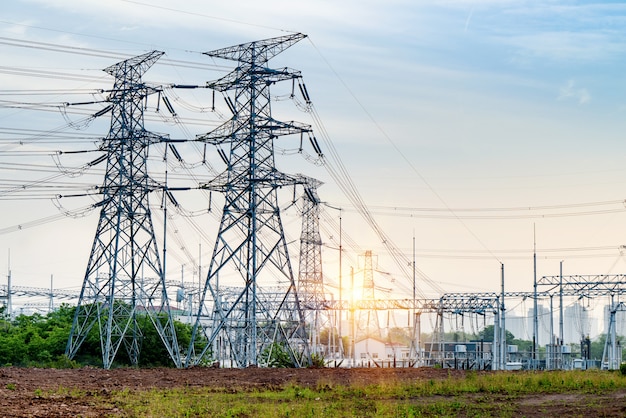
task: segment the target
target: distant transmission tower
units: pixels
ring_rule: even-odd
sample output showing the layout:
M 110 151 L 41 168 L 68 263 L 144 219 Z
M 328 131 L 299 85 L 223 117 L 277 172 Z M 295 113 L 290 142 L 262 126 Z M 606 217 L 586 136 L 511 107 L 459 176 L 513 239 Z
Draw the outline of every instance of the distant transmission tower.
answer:
M 358 323 L 358 333 L 357 338 L 372 337 L 381 338 L 381 329 L 377 310 L 363 310 L 365 311 L 360 311 Z M 375 290 L 373 260 L 372 250 L 366 250 L 364 254 L 363 284 L 362 291 L 362 299 L 373 301 L 375 298 Z
M 221 221 L 203 293 L 203 299 L 193 331 L 187 361 L 190 366 L 208 358 L 223 360 L 233 367 L 265 365 L 277 349 L 289 353 L 294 366 L 310 362 L 303 315 L 297 293 L 280 214 L 277 192 L 280 187 L 300 183 L 299 178 L 279 172 L 275 166 L 274 141 L 278 136 L 309 133 L 310 126 L 293 122 L 281 122 L 272 118 L 270 102 L 270 86 L 278 82 L 300 79 L 300 73 L 286 68 L 278 69 L 265 68 L 267 61 L 305 37 L 301 34 L 294 34 L 206 52 L 207 56 L 237 61 L 237 68 L 219 80 L 208 84 L 210 88 L 223 93 L 233 116 L 230 120 L 210 133 L 200 136 L 198 140 L 219 146 L 230 146 L 229 154 L 219 148 L 228 170 L 203 187 L 223 192 L 225 200 Z M 204 330 L 208 344 L 196 347 Z M 226 286 L 236 286 L 235 290 L 224 291 Z M 234 92 L 234 100 L 227 94 L 229 90 Z
M 317 188 L 322 183 L 314 179 L 309 179 L 304 188 L 305 193 L 302 197 L 303 204 L 302 215 L 302 227 L 300 241 L 300 250 L 298 284 L 298 289 L 301 300 L 305 303 L 312 302 L 316 303 L 325 300 L 323 282 L 321 248 L 322 243 L 319 228 L 319 223 L 320 201 L 317 192 Z
M 316 190 L 322 183 L 309 177 L 304 183 L 304 193 L 302 197 L 303 204 L 302 213 L 302 227 L 300 241 L 300 250 L 298 280 L 298 293 L 303 304 L 308 331 L 311 351 L 321 355 L 321 348 L 320 331 L 322 327 L 331 325 L 328 320 L 329 318 L 321 308 L 321 302 L 325 300 L 323 277 L 321 248 L 322 244 L 319 228 L 320 201 Z M 336 347 L 337 337 L 333 326 L 328 328 L 330 341 L 324 341 L 328 347 Z
M 78 304 L 66 349 L 67 356 L 73 359 L 92 327 L 97 326 L 100 336 L 104 369 L 110 368 L 120 347 L 124 346 L 132 364 L 138 364 L 142 339 L 139 318 L 148 319 L 157 330 L 169 354 L 177 367 L 182 365 L 165 285 L 164 271 L 158 252 L 148 199 L 148 193 L 158 187 L 148 176 L 146 164 L 149 145 L 162 141 L 161 137 L 144 130 L 144 108 L 145 98 L 156 91 L 142 83 L 141 77 L 164 53 L 156 50 L 109 66 L 104 71 L 116 78 L 109 99 L 112 114 L 110 130 L 101 147 L 106 153 L 107 166 L 102 191 L 101 212 Z

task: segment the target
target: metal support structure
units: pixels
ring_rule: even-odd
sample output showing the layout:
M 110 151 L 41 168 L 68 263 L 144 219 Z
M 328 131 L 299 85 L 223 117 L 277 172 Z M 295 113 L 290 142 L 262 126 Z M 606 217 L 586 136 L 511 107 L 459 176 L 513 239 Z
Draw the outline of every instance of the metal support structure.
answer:
M 602 360 L 602 369 L 615 370 L 619 369 L 622 361 L 622 350 L 621 343 L 617 340 L 616 325 L 616 313 L 619 311 L 626 311 L 626 304 L 623 302 L 614 302 L 613 297 L 611 297 L 610 314 L 609 324 L 608 324 L 606 337 Z
M 233 115 L 231 119 L 211 132 L 197 137 L 198 141 L 216 145 L 226 158 L 227 170 L 202 187 L 222 192 L 225 200 L 220 225 L 187 355 L 186 365 L 190 366 L 210 360 L 217 349 L 216 342 L 221 341 L 222 353 L 219 357 L 226 359 L 231 367 L 265 366 L 274 349 L 281 348 L 288 352 L 294 365 L 310 364 L 310 355 L 302 312 L 281 219 L 277 192 L 280 187 L 300 183 L 299 178 L 279 172 L 275 165 L 274 140 L 281 135 L 303 134 L 311 132 L 310 126 L 293 122 L 280 122 L 271 116 L 270 86 L 282 81 L 300 81 L 299 71 L 266 68 L 267 61 L 306 37 L 300 33 L 242 44 L 205 53 L 211 57 L 235 61 L 238 65 L 234 71 L 206 86 L 223 94 Z M 267 303 L 264 298 L 264 289 L 267 285 L 283 288 L 283 295 L 278 304 Z M 221 299 L 220 286 L 225 284 L 242 286 L 236 298 L 228 300 Z M 231 147 L 227 155 L 222 146 Z M 309 97 L 302 88 L 307 103 Z
M 306 179 L 304 183 L 304 193 L 302 197 L 302 227 L 301 231 L 298 282 L 298 294 L 305 307 L 310 302 L 316 303 L 325 299 L 322 265 L 322 242 L 319 229 L 320 200 L 316 190 L 322 183 L 314 179 Z M 326 355 L 337 352 L 335 337 L 337 333 L 334 316 L 320 309 L 304 310 L 305 318 L 307 325 L 310 346 L 312 352 L 321 355 Z M 328 333 L 328 341 L 320 341 L 320 331 L 326 327 Z M 328 348 L 327 352 L 323 352 L 323 346 Z
M 138 365 L 142 338 L 139 320 L 145 317 L 156 328 L 172 360 L 178 368 L 182 365 L 173 321 L 166 291 L 164 272 L 156 242 L 148 196 L 149 192 L 159 187 L 151 181 L 147 171 L 148 148 L 152 144 L 160 142 L 163 138 L 144 130 L 144 109 L 146 97 L 157 90 L 142 83 L 142 76 L 164 53 L 153 51 L 118 63 L 103 70 L 115 78 L 114 86 L 110 93 L 111 124 L 109 133 L 104 139 L 100 149 L 106 153 L 106 174 L 101 190 L 103 198 L 96 206 L 101 208 L 99 220 L 66 350 L 67 357 L 74 358 L 93 326 L 97 327 L 101 341 L 103 368 L 110 368 L 121 346 L 125 348 L 131 364 Z
M 9 320 L 12 319 L 12 311 L 11 288 L 11 281 L 10 258 L 10 250 L 9 253 L 9 263 L 7 275 L 7 283 L 6 287 L 4 286 L 0 286 L 0 302 L 5 308 L 5 315 Z
M 533 320 L 532 355 L 533 369 L 536 369 L 538 366 L 538 350 L 539 344 L 538 335 L 539 331 L 538 314 L 538 305 L 537 301 L 538 295 L 537 290 L 538 292 L 537 271 L 536 242 L 535 239 L 533 254 Z
M 356 324 L 357 328 L 356 337 L 358 341 L 362 338 L 371 337 L 381 338 L 381 330 L 378 311 L 374 310 L 360 311 Z M 366 250 L 364 254 L 363 280 L 362 285 L 362 300 L 375 300 L 375 288 L 374 277 L 373 256 L 371 250 Z
M 506 318 L 505 295 L 505 283 L 504 264 L 501 264 L 501 279 L 500 314 L 500 319 L 501 323 L 500 330 L 500 370 L 505 370 L 507 361 L 507 350 L 506 327 Z

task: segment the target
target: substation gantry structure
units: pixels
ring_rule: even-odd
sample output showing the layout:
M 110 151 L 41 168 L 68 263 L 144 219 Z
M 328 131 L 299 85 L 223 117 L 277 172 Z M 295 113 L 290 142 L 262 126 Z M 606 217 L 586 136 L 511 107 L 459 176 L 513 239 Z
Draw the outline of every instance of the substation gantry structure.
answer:
M 54 309 L 55 300 L 64 301 L 74 301 L 78 299 L 80 295 L 78 291 L 47 288 L 43 288 L 24 286 L 16 286 L 0 285 L 0 305 L 7 306 L 7 315 L 13 317 L 13 306 L 14 297 L 21 298 L 35 298 L 48 299 L 48 302 L 36 303 L 28 302 L 19 305 L 25 308 L 35 308 L 43 310 L 49 313 Z
M 439 298 L 427 299 L 393 299 L 327 300 L 316 302 L 311 301 L 303 305 L 304 309 L 312 310 L 344 311 L 349 312 L 349 317 L 354 321 L 359 312 L 369 312 L 402 310 L 416 313 L 416 319 L 415 331 L 411 337 L 416 348 L 410 361 L 410 366 L 418 366 L 425 365 L 426 361 L 420 348 L 424 345 L 420 340 L 421 327 L 419 323 L 421 319 L 421 314 L 428 313 L 435 313 L 438 318 L 435 332 L 436 338 L 432 346 L 435 347 L 443 345 L 443 314 L 448 313 L 461 315 L 466 314 L 473 314 L 484 315 L 493 314 L 495 318 L 494 335 L 494 345 L 500 346 L 499 338 L 500 332 L 499 323 L 500 307 L 500 295 L 495 293 L 489 293 L 473 295 L 469 294 L 458 294 L 450 293 L 443 295 Z M 349 338 L 351 347 L 348 351 L 354 355 L 355 351 L 353 346 L 356 340 L 356 326 L 352 324 Z M 490 358 L 485 363 L 493 368 L 500 367 L 501 360 L 498 353 L 494 353 L 495 358 Z M 439 347 L 434 353 L 439 353 L 429 359 L 430 362 L 440 362 L 444 359 L 435 357 L 443 353 L 443 349 Z
M 579 298 L 590 298 L 607 296 L 611 299 L 608 306 L 609 320 L 607 327 L 607 335 L 603 352 L 601 367 L 612 370 L 619 369 L 622 357 L 622 348 L 616 334 L 616 312 L 626 311 L 625 302 L 615 299 L 626 294 L 626 274 L 573 275 L 544 276 L 537 280 L 537 288 L 548 289 L 535 295 L 535 299 L 539 298 L 543 292 L 550 298 L 557 295 L 561 298 L 559 304 L 561 311 L 563 304 L 562 300 L 563 296 L 575 296 Z M 562 328 L 563 312 L 560 312 L 560 327 Z M 553 340 L 549 342 L 548 347 L 554 346 Z M 560 335 L 562 340 L 562 331 Z
M 98 112 L 98 116 L 111 112 L 110 130 L 99 148 L 105 153 L 106 167 L 105 178 L 101 188 L 102 200 L 95 205 L 100 208 L 100 216 L 66 350 L 68 358 L 74 358 L 94 325 L 100 334 L 103 365 L 105 369 L 110 368 L 120 348 L 124 347 L 132 365 L 139 364 L 142 336 L 139 319 L 155 327 L 172 360 L 178 368 L 182 363 L 166 289 L 164 270 L 157 246 L 148 198 L 149 192 L 162 188 L 149 177 L 146 164 L 150 145 L 164 141 L 163 137 L 146 131 L 144 124 L 144 108 L 147 96 L 159 90 L 142 83 L 142 75 L 165 53 L 153 51 L 110 66 L 103 70 L 115 78 L 114 85 L 108 98 L 109 106 Z
M 207 87 L 223 94 L 233 117 L 211 132 L 197 137 L 197 141 L 215 145 L 227 164 L 227 170 L 201 187 L 223 193 L 225 202 L 206 280 L 186 359 L 186 365 L 191 366 L 214 359 L 225 359 L 224 366 L 239 367 L 266 365 L 274 350 L 282 349 L 287 352 L 296 366 L 310 364 L 311 358 L 305 327 L 305 319 L 297 293 L 296 283 L 287 248 L 278 199 L 278 190 L 282 187 L 298 184 L 299 178 L 277 171 L 275 164 L 274 140 L 280 136 L 311 133 L 311 126 L 295 122 L 283 122 L 273 118 L 270 103 L 270 86 L 283 81 L 300 81 L 301 73 L 287 68 L 273 69 L 266 66 L 269 60 L 307 36 L 300 33 L 242 44 L 205 53 L 209 57 L 234 61 L 237 66 L 232 72 L 218 80 L 208 83 Z M 241 287 L 233 299 L 223 299 L 220 290 L 223 285 Z M 278 289 L 277 303 L 268 303 L 268 288 L 272 294 Z

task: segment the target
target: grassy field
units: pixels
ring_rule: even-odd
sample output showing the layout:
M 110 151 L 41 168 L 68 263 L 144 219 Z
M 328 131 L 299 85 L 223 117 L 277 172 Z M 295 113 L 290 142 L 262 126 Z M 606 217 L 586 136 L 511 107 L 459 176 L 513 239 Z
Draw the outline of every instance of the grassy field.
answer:
M 624 416 L 626 412 L 626 378 L 618 372 L 594 371 L 555 371 L 551 372 L 468 372 L 462 377 L 400 381 L 387 380 L 365 385 L 337 385 L 330 382 L 319 382 L 316 387 L 304 387 L 288 382 L 276 387 L 261 389 L 243 389 L 235 387 L 198 387 L 139 390 L 128 389 L 102 394 L 84 393 L 74 390 L 61 394 L 62 390 L 35 394 L 43 398 L 89 396 L 94 405 L 101 405 L 116 410 L 115 415 L 143 417 L 350 417 L 495 416 L 501 417 L 536 416 Z

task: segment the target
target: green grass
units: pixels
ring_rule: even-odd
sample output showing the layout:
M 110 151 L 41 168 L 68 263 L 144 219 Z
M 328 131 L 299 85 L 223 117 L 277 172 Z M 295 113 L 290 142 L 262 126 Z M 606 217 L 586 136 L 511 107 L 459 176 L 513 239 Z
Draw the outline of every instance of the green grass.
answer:
M 582 394 L 600 394 L 626 388 L 626 378 L 618 373 L 595 371 L 559 371 L 555 372 L 533 372 L 467 373 L 465 377 L 397 382 L 388 379 L 375 384 L 343 386 L 326 382 L 313 388 L 287 383 L 283 387 L 264 390 L 242 390 L 232 387 L 217 388 L 199 387 L 164 389 L 113 391 L 105 397 L 92 399 L 110 405 L 114 405 L 127 416 L 140 417 L 333 417 L 443 417 L 460 415 L 474 417 L 492 416 L 507 417 L 518 416 L 516 401 L 539 394 L 577 393 Z M 74 397 L 81 397 L 79 392 L 60 389 L 53 396 L 62 393 Z

